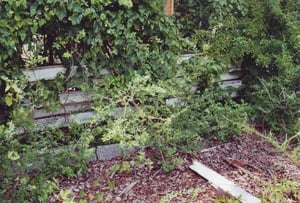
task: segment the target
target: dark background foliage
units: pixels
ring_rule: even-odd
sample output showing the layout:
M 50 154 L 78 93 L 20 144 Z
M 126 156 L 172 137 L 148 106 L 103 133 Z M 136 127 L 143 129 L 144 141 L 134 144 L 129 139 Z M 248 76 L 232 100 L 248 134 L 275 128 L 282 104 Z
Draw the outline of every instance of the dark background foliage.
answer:
M 262 1 L 252 0 L 248 1 L 242 0 L 225 0 L 219 1 L 215 0 L 197 1 L 188 0 L 184 1 L 175 1 L 175 16 L 176 22 L 182 25 L 181 30 L 189 39 L 199 51 L 217 59 L 221 58 L 229 63 L 241 65 L 243 76 L 243 87 L 240 92 L 241 98 L 253 105 L 253 114 L 252 118 L 258 122 L 262 122 L 267 125 L 270 129 L 278 131 L 282 133 L 295 133 L 294 128 L 298 121 L 299 117 L 299 108 L 300 60 L 299 54 L 300 50 L 299 37 L 300 36 L 299 1 L 287 0 L 283 1 L 277 0 L 270 0 Z

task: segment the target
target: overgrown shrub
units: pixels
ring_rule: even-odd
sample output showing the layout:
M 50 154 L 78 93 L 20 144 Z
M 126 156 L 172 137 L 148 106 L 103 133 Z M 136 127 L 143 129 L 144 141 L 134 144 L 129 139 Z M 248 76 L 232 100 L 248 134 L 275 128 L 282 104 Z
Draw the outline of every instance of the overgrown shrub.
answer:
M 201 1 L 201 3 L 191 0 L 185 1 L 177 1 L 176 5 L 178 9 L 175 8 L 176 12 L 177 20 L 182 26 L 182 33 L 185 30 L 194 30 L 189 32 L 190 39 L 196 44 L 199 50 L 212 56 L 229 60 L 231 63 L 242 59 L 246 56 L 251 56 L 261 67 L 266 69 L 271 68 L 272 64 L 276 65 L 276 58 L 286 49 L 294 62 L 299 63 L 299 45 L 298 41 L 299 29 L 299 9 L 298 2 L 291 0 L 282 1 L 278 0 L 271 0 L 263 1 L 253 0 L 247 1 L 243 0 L 225 1 L 213 0 Z M 185 24 L 187 18 L 190 23 Z
M 162 151 L 162 153 L 171 155 L 177 151 L 188 152 L 194 152 L 201 147 L 202 138 L 220 138 L 224 139 L 228 137 L 241 134 L 241 128 L 233 123 L 245 123 L 247 120 L 247 109 L 246 105 L 239 105 L 232 101 L 224 102 L 224 93 L 216 86 L 218 74 L 222 71 L 222 67 L 218 62 L 205 57 L 197 57 L 194 62 L 183 64 L 174 75 L 185 76 L 185 80 L 181 77 L 177 78 L 175 77 L 167 80 L 153 81 L 150 75 L 141 75 L 135 72 L 131 74 L 131 79 L 124 83 L 122 79 L 115 78 L 110 82 L 105 82 L 104 85 L 102 102 L 98 102 L 95 107 L 96 116 L 91 125 L 96 126 L 93 130 L 99 134 L 105 142 L 109 142 L 118 141 L 122 144 L 128 147 L 135 147 L 152 146 Z M 200 81 L 197 94 L 192 94 L 190 90 Z M 206 81 L 201 79 L 206 77 Z M 105 90 L 110 88 L 110 92 Z M 190 74 L 182 74 L 188 72 Z
M 91 83 L 90 77 L 98 77 L 101 69 L 107 68 L 115 75 L 122 75 L 134 70 L 142 73 L 149 73 L 154 80 L 170 77 L 176 60 L 175 56 L 179 46 L 176 33 L 176 28 L 171 19 L 162 13 L 163 1 L 159 0 L 150 1 L 122 0 L 95 1 L 25 0 L 18 0 L 14 1 L 0 1 L 0 109 L 1 113 L 0 120 L 0 177 L 1 181 L 0 186 L 1 201 L 9 202 L 44 201 L 55 186 L 55 182 L 52 178 L 61 175 L 71 175 L 83 169 L 86 163 L 83 151 L 88 148 L 93 137 L 89 130 L 82 130 L 85 126 L 71 129 L 68 131 L 77 134 L 67 135 L 65 131 L 50 129 L 44 132 L 38 132 L 32 124 L 33 119 L 31 113 L 32 108 L 43 108 L 54 111 L 59 105 L 57 93 L 62 92 L 69 87 L 88 88 Z M 40 65 L 50 65 L 63 63 L 69 69 L 64 79 L 58 77 L 53 81 L 41 81 L 34 83 L 29 83 L 23 75 L 21 70 Z M 73 146 L 74 150 L 63 150 L 57 154 L 52 149 L 62 145 Z M 74 71 L 74 66 L 78 66 L 77 76 L 69 80 Z M 29 100 L 24 107 L 24 98 Z M 26 134 L 17 132 L 24 129 Z
M 261 109 L 253 112 L 257 122 L 266 122 L 270 129 L 287 133 L 288 129 L 292 129 L 295 122 L 299 117 L 298 110 L 300 71 L 300 57 L 299 59 L 300 47 L 299 41 L 300 27 L 299 11 L 300 6 L 299 1 L 287 0 L 283 1 L 277 0 L 257 1 L 259 0 L 241 0 L 225 1 L 214 0 L 200 1 L 187 0 L 185 1 L 175 1 L 176 21 L 181 24 L 181 30 L 189 39 L 199 51 L 214 58 L 220 59 L 232 64 L 242 64 L 243 81 L 244 87 L 240 94 L 245 101 L 251 103 L 254 109 Z
M 244 28 L 242 23 L 233 28 L 227 14 L 236 8 L 239 1 L 233 1 L 234 7 L 229 10 L 223 9 L 224 5 L 214 1 L 203 2 L 203 6 L 209 5 L 209 11 L 200 15 L 206 22 L 198 28 L 207 30 L 196 30 L 195 35 L 183 33 L 191 38 L 198 49 L 211 57 L 197 57 L 179 65 L 176 56 L 180 54 L 181 48 L 180 34 L 172 19 L 162 14 L 163 0 L 148 1 L 128 0 L 83 1 L 37 0 L 10 0 L 0 2 L 0 54 L 1 94 L 0 107 L 5 113 L 0 126 L 0 141 L 1 179 L 0 188 L 1 198 L 8 202 L 44 201 L 56 186 L 55 177 L 61 175 L 71 176 L 83 170 L 86 163 L 85 151 L 92 142 L 96 145 L 103 142 L 118 142 L 130 147 L 152 146 L 158 148 L 163 154 L 171 156 L 177 151 L 192 152 L 199 148 L 202 138 L 216 137 L 224 139 L 232 135 L 241 135 L 241 129 L 236 122 L 246 122 L 247 105 L 238 104 L 227 98 L 225 93 L 218 87 L 219 75 L 227 69 L 220 62 L 220 57 L 230 60 L 238 60 L 246 54 L 257 56 L 245 38 L 236 38 L 225 41 L 230 34 L 239 34 L 239 29 Z M 68 134 L 62 129 L 50 129 L 39 133 L 32 124 L 31 110 L 42 106 L 48 110 L 53 110 L 58 107 L 57 93 L 74 86 L 84 89 L 93 90 L 95 94 L 95 118 L 85 126 L 69 126 Z M 69 71 L 64 79 L 58 76 L 55 81 L 42 81 L 30 84 L 22 74 L 22 70 L 32 66 L 58 64 L 63 63 Z M 93 86 L 90 78 L 100 76 L 100 72 L 105 67 L 113 73 L 100 84 Z M 251 18 L 253 6 L 245 2 L 245 8 L 237 8 L 239 10 L 250 9 L 247 19 Z M 78 77 L 70 79 L 76 67 Z M 225 21 L 222 25 L 217 23 L 216 19 L 223 20 L 223 16 Z M 24 126 L 25 133 L 16 133 Z M 62 145 L 68 145 L 68 147 L 52 150 Z M 28 99 L 27 106 L 23 105 L 24 98 Z M 292 61 L 296 58 L 288 52 Z M 222 16 L 215 16 L 220 11 Z M 239 46 L 232 46 L 233 41 Z M 257 53 L 264 53 L 261 48 Z M 245 44 L 247 49 L 241 49 Z M 224 56 L 229 51 L 229 57 Z
M 0 143 L 0 149 L 1 153 L 0 160 L 1 164 L 0 167 L 1 171 L 0 175 L 1 181 L 0 187 L 1 201 L 8 202 L 27 202 L 25 201 L 35 202 L 39 201 L 44 202 L 54 189 L 56 184 L 54 178 L 58 176 L 64 175 L 69 177 L 82 172 L 87 162 L 87 155 L 85 150 L 88 146 L 90 142 L 89 137 L 82 138 L 79 140 L 68 142 L 68 146 L 62 148 L 59 144 L 66 140 L 64 133 L 58 129 L 33 134 L 35 135 L 24 134 L 20 135 L 16 134 L 20 130 L 16 128 L 13 123 L 9 123 L 9 126 L 1 132 Z
M 262 80 L 260 84 L 254 86 L 255 90 L 251 95 L 252 97 L 248 99 L 254 103 L 253 107 L 253 111 L 257 112 L 255 115 L 255 119 L 263 123 L 267 127 L 278 133 L 287 133 L 291 135 L 295 134 L 297 131 L 297 122 L 300 117 L 300 92 L 292 90 L 288 87 L 282 85 L 282 81 L 277 78 L 272 78 L 274 79 Z
M 30 66 L 55 64 L 62 63 L 67 67 L 69 76 L 73 74 L 74 65 L 78 65 L 77 74 L 81 74 L 80 81 L 75 82 L 75 77 L 70 83 L 62 82 L 61 86 L 57 80 L 54 85 L 45 85 L 52 93 L 63 87 L 74 85 L 79 86 L 83 81 L 87 83 L 89 77 L 98 77 L 101 69 L 108 68 L 116 74 L 121 74 L 131 69 L 150 72 L 153 76 L 158 77 L 170 75 L 172 66 L 175 62 L 173 55 L 178 51 L 179 46 L 176 33 L 176 28 L 171 19 L 163 15 L 161 11 L 164 2 L 159 0 L 151 1 L 120 1 L 116 0 L 108 1 L 61 1 L 57 0 L 39 1 L 19 0 L 17 1 L 2 1 L 0 13 L 1 21 L 0 40 L 0 71 L 1 75 L 13 80 L 18 80 L 22 74 L 20 70 Z M 13 89 L 7 89 L 7 82 L 1 77 L 1 109 L 9 113 L 11 105 L 22 102 L 18 98 L 19 93 L 14 92 Z M 25 90 L 42 87 L 30 87 Z

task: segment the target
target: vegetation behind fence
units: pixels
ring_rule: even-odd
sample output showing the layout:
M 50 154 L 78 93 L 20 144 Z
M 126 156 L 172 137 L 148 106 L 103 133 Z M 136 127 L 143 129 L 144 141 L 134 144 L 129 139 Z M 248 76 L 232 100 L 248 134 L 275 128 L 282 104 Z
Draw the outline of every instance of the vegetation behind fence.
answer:
M 299 129 L 299 15 L 299 6 L 293 0 L 243 1 L 175 1 L 176 20 L 162 14 L 164 1 L 112 0 L 103 1 L 13 0 L 0 2 L 0 107 L 1 111 L 0 138 L 0 177 L 1 181 L 0 190 L 1 197 L 5 202 L 45 201 L 47 197 L 57 186 L 54 178 L 61 175 L 72 176 L 76 173 L 82 173 L 86 164 L 85 150 L 93 145 L 116 142 L 133 147 L 153 146 L 162 152 L 162 167 L 168 171 L 179 161 L 171 159 L 175 152 L 193 152 L 198 149 L 204 139 L 225 139 L 231 136 L 242 134 L 242 127 L 247 121 L 249 113 L 257 122 L 266 123 L 269 129 L 290 135 Z M 83 91 L 80 96 L 75 95 L 76 99 L 86 98 L 91 91 L 94 95 L 92 109 L 95 116 L 87 123 L 82 126 L 70 121 L 64 129 L 50 128 L 39 132 L 33 124 L 34 118 L 53 112 L 67 111 L 69 107 L 61 105 L 61 100 L 68 101 L 68 97 L 74 89 Z M 234 102 L 220 87 L 220 74 L 226 72 L 229 64 L 241 64 L 244 88 Z M 34 82 L 33 77 L 25 77 L 27 73 L 42 65 L 50 66 L 58 63 L 56 75 Z M 187 61 L 177 64 L 179 53 L 201 53 Z M 73 145 L 72 151 L 62 150 L 60 154 L 53 153 L 52 149 L 67 145 Z M 167 98 L 178 98 L 170 105 L 166 105 Z M 102 72 L 104 68 L 110 71 L 110 75 L 103 76 Z M 25 126 L 25 133 L 16 133 Z M 191 90 L 196 84 L 195 94 L 191 94 Z
M 63 1 L 53 0 L 43 1 L 19 0 L 17 1 L 1 1 L 0 6 L 0 87 L 0 95 L 1 121 L 0 130 L 1 172 L 0 176 L 1 180 L 0 193 L 4 201 L 20 202 L 29 201 L 45 201 L 47 196 L 55 187 L 52 177 L 63 174 L 71 176 L 74 171 L 81 172 L 85 163 L 84 152 L 89 146 L 94 136 L 82 127 L 70 123 L 69 128 L 57 129 L 49 129 L 40 133 L 32 124 L 33 120 L 32 111 L 41 107 L 47 112 L 56 111 L 60 109 L 59 93 L 64 93 L 70 88 L 76 87 L 88 92 L 94 87 L 92 79 L 99 77 L 103 68 L 109 69 L 116 78 L 134 70 L 142 74 L 149 73 L 155 82 L 160 78 L 168 78 L 172 73 L 172 68 L 176 61 L 174 57 L 180 46 L 176 34 L 176 27 L 170 18 L 166 17 L 162 12 L 163 2 L 158 0 L 152 1 L 116 1 Z M 32 67 L 43 65 L 62 64 L 66 67 L 65 78 L 58 74 L 54 80 L 42 80 L 38 82 L 29 82 L 22 73 Z M 58 156 L 48 153 L 39 156 L 39 152 L 66 144 L 75 145 L 76 153 L 65 152 Z M 106 83 L 106 90 L 113 89 L 114 83 Z M 25 127 L 26 134 L 17 134 L 18 130 Z M 106 96 L 98 94 L 97 101 L 101 101 Z M 31 165 L 38 160 L 41 165 Z M 94 142 L 101 140 L 100 134 Z M 75 67 L 77 73 L 75 77 L 70 78 L 74 75 Z M 124 82 L 130 80 L 124 76 Z

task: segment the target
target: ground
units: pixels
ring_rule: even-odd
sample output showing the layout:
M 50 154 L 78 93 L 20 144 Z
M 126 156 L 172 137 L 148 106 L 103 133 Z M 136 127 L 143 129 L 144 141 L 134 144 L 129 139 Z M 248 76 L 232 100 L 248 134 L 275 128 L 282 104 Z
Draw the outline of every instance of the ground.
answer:
M 73 197 L 75 202 L 83 202 L 84 198 L 88 202 L 131 202 L 136 203 L 149 202 L 201 202 L 206 203 L 219 201 L 231 198 L 220 190 L 215 189 L 212 185 L 200 176 L 193 172 L 189 167 L 193 160 L 197 160 L 224 176 L 233 181 L 241 187 L 253 195 L 262 199 L 264 195 L 268 202 L 289 202 L 293 203 L 300 202 L 300 190 L 299 186 L 288 186 L 288 180 L 300 183 L 300 168 L 281 153 L 278 153 L 271 144 L 254 135 L 246 135 L 248 136 L 237 137 L 225 143 L 219 142 L 211 142 L 200 152 L 192 155 L 180 154 L 175 155 L 184 161 L 173 170 L 167 173 L 163 171 L 161 165 L 154 163 L 152 170 L 147 167 L 131 167 L 131 171 L 119 172 L 112 172 L 112 167 L 117 164 L 121 165 L 124 160 L 127 164 L 135 158 L 135 154 L 122 158 L 118 158 L 108 161 L 95 161 L 90 163 L 86 172 L 82 176 L 78 176 L 71 179 L 63 178 L 58 179 L 60 189 L 67 191 L 70 188 L 69 197 Z M 58 193 L 62 190 L 58 190 L 48 199 L 47 203 L 56 202 L 61 202 L 62 198 Z M 146 149 L 147 156 L 160 155 L 155 149 Z M 283 187 L 278 183 L 275 189 L 276 181 L 286 183 Z M 296 187 L 292 192 L 288 191 L 288 187 Z M 273 190 L 269 190 L 273 184 Z M 234 200 L 226 200 L 230 203 Z M 279 196 L 284 192 L 283 197 Z

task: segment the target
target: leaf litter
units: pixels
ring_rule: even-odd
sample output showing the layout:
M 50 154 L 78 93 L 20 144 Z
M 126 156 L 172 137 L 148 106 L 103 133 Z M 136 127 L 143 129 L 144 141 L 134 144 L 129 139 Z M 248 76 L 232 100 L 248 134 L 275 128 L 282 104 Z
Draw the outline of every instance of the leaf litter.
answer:
M 86 200 L 86 202 L 110 202 L 114 203 L 121 202 L 146 203 L 161 202 L 201 202 L 205 203 L 216 202 L 216 199 L 228 195 L 221 191 L 216 189 L 207 181 L 189 169 L 193 160 L 197 160 L 229 179 L 256 197 L 262 197 L 264 193 L 266 186 L 274 184 L 274 180 L 281 180 L 286 179 L 300 183 L 300 170 L 298 166 L 281 153 L 277 153 L 273 146 L 259 137 L 254 135 L 247 135 L 240 137 L 236 137 L 225 143 L 220 144 L 220 141 L 208 141 L 207 148 L 198 153 L 192 154 L 175 154 L 176 158 L 180 158 L 184 161 L 173 170 L 167 173 L 162 171 L 162 166 L 155 160 L 151 168 L 134 166 L 130 170 L 123 172 L 117 172 L 112 176 L 107 176 L 113 166 L 120 165 L 125 161 L 129 162 L 134 160 L 136 153 L 125 157 L 120 157 L 107 161 L 91 161 L 86 171 L 83 175 L 69 179 L 62 177 L 58 179 L 60 190 L 71 190 L 71 196 L 75 198 L 75 202 L 80 202 L 80 200 Z M 158 151 L 149 147 L 146 151 L 146 157 L 154 157 L 159 155 Z M 48 198 L 47 203 L 62 202 L 57 198 L 58 190 Z M 285 197 L 287 202 L 295 203 L 300 201 L 297 197 L 291 195 Z M 102 199 L 96 199 L 99 195 Z

